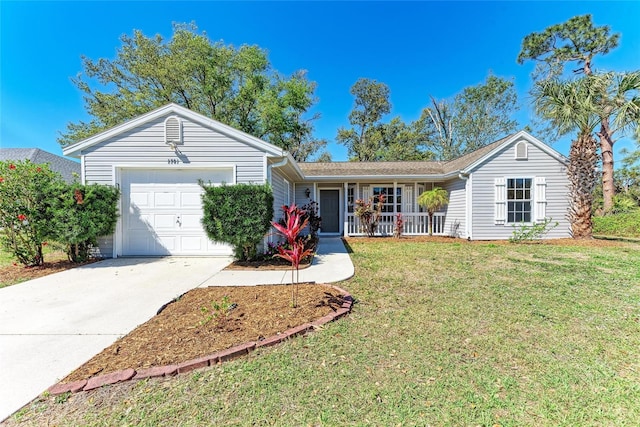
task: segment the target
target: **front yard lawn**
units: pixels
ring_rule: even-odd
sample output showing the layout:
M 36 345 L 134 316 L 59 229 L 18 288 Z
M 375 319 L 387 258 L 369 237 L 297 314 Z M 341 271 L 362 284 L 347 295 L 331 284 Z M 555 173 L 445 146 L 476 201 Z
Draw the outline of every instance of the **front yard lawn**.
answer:
M 352 280 L 338 284 L 359 300 L 350 316 L 305 337 L 257 351 L 243 359 L 172 378 L 126 383 L 72 396 L 44 397 L 16 414 L 7 424 L 44 425 L 276 425 L 280 426 L 303 425 L 454 425 L 513 426 L 640 425 L 640 244 L 611 242 L 584 246 L 574 245 L 470 243 L 462 241 L 439 243 L 407 239 L 349 239 L 357 275 Z

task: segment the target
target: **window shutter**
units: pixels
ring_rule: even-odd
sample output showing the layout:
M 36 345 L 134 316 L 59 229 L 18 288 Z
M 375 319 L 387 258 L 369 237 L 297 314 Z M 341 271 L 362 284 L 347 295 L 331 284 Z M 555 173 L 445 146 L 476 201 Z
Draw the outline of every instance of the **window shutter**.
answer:
M 414 190 L 413 186 L 405 186 L 404 189 L 404 195 L 403 193 L 404 200 L 404 204 L 403 211 L 406 212 L 414 212 L 414 208 L 413 191 Z
M 545 177 L 537 177 L 534 179 L 535 185 L 535 222 L 543 221 L 546 217 L 546 207 L 547 203 L 546 196 L 546 181 Z
M 504 225 L 506 221 L 506 178 L 495 178 L 495 225 Z

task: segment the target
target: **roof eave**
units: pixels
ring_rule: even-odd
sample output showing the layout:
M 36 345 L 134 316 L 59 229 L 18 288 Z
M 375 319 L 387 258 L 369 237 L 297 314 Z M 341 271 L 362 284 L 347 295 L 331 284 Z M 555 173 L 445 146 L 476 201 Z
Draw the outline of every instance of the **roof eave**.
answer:
M 303 175 L 305 181 L 343 181 L 348 180 L 352 181 L 365 180 L 377 180 L 384 181 L 401 179 L 416 180 L 422 179 L 429 180 L 439 180 L 448 178 L 450 174 L 420 174 L 418 175 L 314 175 Z M 452 175 L 457 175 L 457 171 L 456 173 Z

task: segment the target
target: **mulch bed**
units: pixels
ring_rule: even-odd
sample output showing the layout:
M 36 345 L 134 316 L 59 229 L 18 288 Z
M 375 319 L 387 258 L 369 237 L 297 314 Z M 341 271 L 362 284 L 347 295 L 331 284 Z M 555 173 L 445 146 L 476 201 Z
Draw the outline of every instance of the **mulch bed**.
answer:
M 256 341 L 276 335 L 294 327 L 316 320 L 334 311 L 328 304 L 330 296 L 337 297 L 337 291 L 330 286 L 315 284 L 299 284 L 298 289 L 298 308 L 291 308 L 293 285 L 269 285 L 245 287 L 211 287 L 194 289 L 168 305 L 159 314 L 115 342 L 61 381 L 70 382 L 125 369 L 132 368 L 136 370 L 179 363 L 214 353 L 250 341 Z M 212 309 L 213 303 L 221 304 L 226 296 L 228 303 L 237 305 L 225 315 L 219 311 L 219 317 L 213 317 L 216 310 Z

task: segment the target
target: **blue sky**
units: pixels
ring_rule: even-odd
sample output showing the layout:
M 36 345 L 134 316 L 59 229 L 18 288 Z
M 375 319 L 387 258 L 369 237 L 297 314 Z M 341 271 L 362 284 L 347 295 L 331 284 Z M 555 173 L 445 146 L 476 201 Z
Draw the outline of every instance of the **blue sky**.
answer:
M 514 79 L 522 108 L 517 117 L 523 127 L 531 118 L 527 93 L 531 84 L 530 74 L 534 64 L 517 65 L 516 60 L 524 35 L 590 12 L 596 25 L 607 25 L 622 35 L 620 46 L 610 54 L 596 59 L 595 69 L 623 71 L 640 70 L 640 1 L 504 2 L 321 2 L 242 2 L 100 1 L 46 2 L 0 0 L 0 147 L 38 147 L 61 155 L 56 139 L 67 123 L 88 119 L 80 93 L 69 80 L 81 71 L 81 54 L 93 59 L 114 57 L 122 36 L 140 28 L 148 37 L 158 33 L 168 38 L 172 35 L 172 22 L 194 22 L 213 40 L 235 45 L 256 44 L 267 50 L 273 67 L 285 75 L 299 69 L 307 70 L 309 79 L 316 82 L 319 102 L 315 108 L 322 116 L 316 123 L 316 136 L 328 139 L 334 160 L 346 160 L 346 147 L 334 143 L 338 127 L 349 127 L 347 116 L 354 102 L 348 90 L 360 76 L 387 83 L 391 91 L 392 112 L 387 119 L 398 115 L 407 121 L 416 119 L 432 95 L 437 98 L 450 98 L 466 86 L 482 83 L 490 71 L 499 76 Z M 568 154 L 568 140 L 553 144 L 563 154 Z M 631 142 L 622 140 L 616 145 L 617 151 Z

